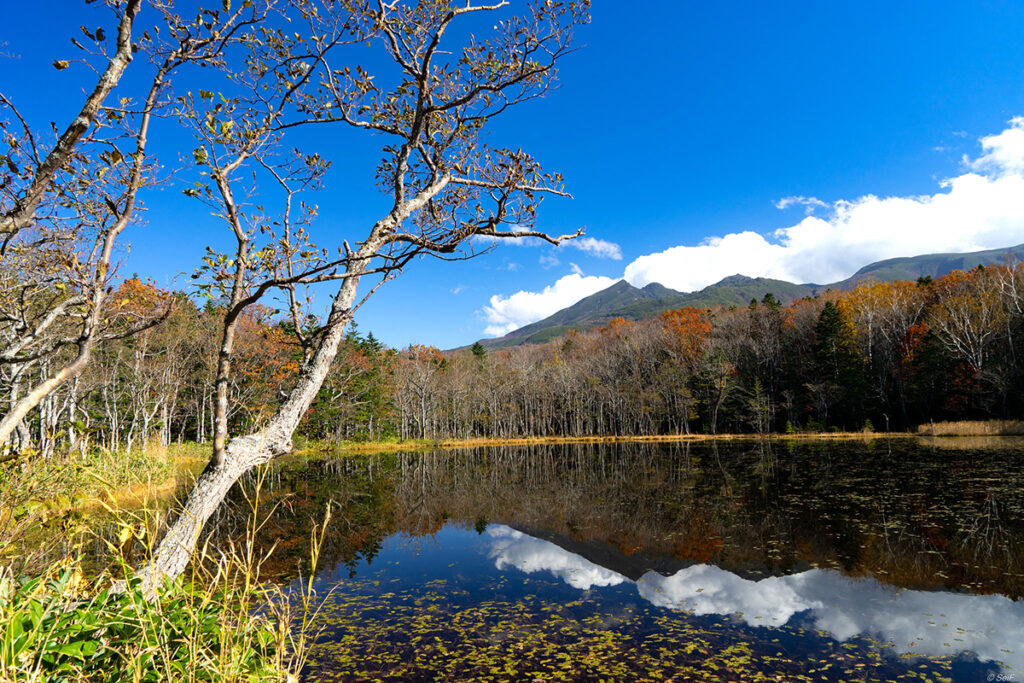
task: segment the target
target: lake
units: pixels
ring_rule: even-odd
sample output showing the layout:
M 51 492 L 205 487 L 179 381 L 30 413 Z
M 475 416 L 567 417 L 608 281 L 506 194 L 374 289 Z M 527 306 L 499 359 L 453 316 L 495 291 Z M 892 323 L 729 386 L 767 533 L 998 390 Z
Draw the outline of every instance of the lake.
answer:
M 331 507 L 314 583 L 321 607 L 311 618 L 319 635 L 304 674 L 311 680 L 943 680 L 966 681 L 1024 680 L 1024 440 L 924 441 L 902 438 L 867 441 L 727 441 L 506 447 L 282 461 L 259 476 L 259 500 L 267 519 L 257 539 L 264 549 L 277 545 L 263 572 L 287 590 L 298 590 L 298 577 L 310 572 L 310 534 Z M 238 490 L 210 532 L 222 541 L 241 532 L 247 505 Z M 254 475 L 245 488 L 258 488 Z

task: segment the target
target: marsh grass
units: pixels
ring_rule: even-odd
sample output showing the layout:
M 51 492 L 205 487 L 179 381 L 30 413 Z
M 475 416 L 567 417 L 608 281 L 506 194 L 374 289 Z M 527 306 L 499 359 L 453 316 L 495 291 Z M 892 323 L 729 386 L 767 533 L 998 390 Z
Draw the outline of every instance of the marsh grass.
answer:
M 154 599 L 147 599 L 125 556 L 125 548 L 140 544 L 151 548 L 163 520 L 157 509 L 121 509 L 111 502 L 103 502 L 114 523 L 95 539 L 106 545 L 113 560 L 107 571 L 89 579 L 81 543 L 67 557 L 33 573 L 0 567 L 0 683 L 19 681 L 176 681 L 294 681 L 305 662 L 312 624 L 320 610 L 311 580 L 298 580 L 299 588 L 288 593 L 260 580 L 260 570 L 275 548 L 259 551 L 254 539 L 271 515 L 258 510 L 262 475 L 247 500 L 251 508 L 244 536 L 222 548 L 201 547 L 187 577 L 165 582 Z M 311 561 L 315 572 L 329 518 L 329 509 L 327 518 L 312 530 Z M 110 590 L 118 578 L 126 583 L 123 591 Z
M 1024 421 L 1014 420 L 990 420 L 986 421 L 954 421 L 938 422 L 923 424 L 918 427 L 918 434 L 928 436 L 1024 436 Z
M 18 458 L 0 464 L 0 566 L 10 566 L 16 573 L 39 566 L 53 554 L 48 546 L 65 546 L 72 533 L 69 527 L 72 510 L 99 507 L 98 500 L 103 499 L 123 507 L 144 504 L 173 491 L 179 470 L 178 462 L 164 450 L 147 448 L 136 452 L 118 453 L 97 449 L 84 453 L 65 453 L 46 459 L 34 453 L 25 453 Z M 56 532 L 52 528 L 55 524 L 59 527 Z
M 806 431 L 786 433 L 746 434 L 676 434 L 633 436 L 549 436 L 502 438 L 476 437 L 460 439 L 429 439 L 389 440 L 358 442 L 347 441 L 335 442 L 308 442 L 301 453 L 306 455 L 327 454 L 370 454 L 400 452 L 427 452 L 441 449 L 446 450 L 470 449 L 484 447 L 552 445 L 558 444 L 674 443 L 678 442 L 731 441 L 771 440 L 776 441 L 829 441 L 856 440 L 868 441 L 878 438 L 889 438 L 907 435 L 898 433 L 880 433 L 866 429 L 856 432 L 826 432 Z

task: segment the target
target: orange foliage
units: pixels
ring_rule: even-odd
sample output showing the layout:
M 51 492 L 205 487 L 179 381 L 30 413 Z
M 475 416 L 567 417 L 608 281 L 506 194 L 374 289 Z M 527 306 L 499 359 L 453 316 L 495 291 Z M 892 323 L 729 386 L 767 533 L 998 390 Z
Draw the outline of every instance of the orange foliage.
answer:
M 622 317 L 615 317 L 606 326 L 599 328 L 598 332 L 603 335 L 619 337 L 627 335 L 633 330 L 635 323 Z
M 407 359 L 418 362 L 431 362 L 439 364 L 444 360 L 443 354 L 436 348 L 432 346 L 414 344 L 409 346 L 402 354 Z
M 667 337 L 667 343 L 670 351 L 678 356 L 695 358 L 699 355 L 711 333 L 712 325 L 701 310 L 691 307 L 668 311 L 660 315 L 660 320 Z
M 166 306 L 173 295 L 169 292 L 158 288 L 150 282 L 143 281 L 137 278 L 124 279 L 112 295 L 112 299 L 115 311 L 138 317 L 149 317 L 159 314 Z

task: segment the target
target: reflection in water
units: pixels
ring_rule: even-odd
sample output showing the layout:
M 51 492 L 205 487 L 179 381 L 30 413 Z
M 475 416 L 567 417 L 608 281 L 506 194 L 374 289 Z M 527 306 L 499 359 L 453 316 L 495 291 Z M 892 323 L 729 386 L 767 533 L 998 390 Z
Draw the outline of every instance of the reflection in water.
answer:
M 494 541 L 489 555 L 495 559 L 495 567 L 500 570 L 509 565 L 527 573 L 546 571 L 573 587 L 583 590 L 588 590 L 593 587 L 614 586 L 629 581 L 627 577 L 598 565 L 577 554 L 568 552 L 549 542 L 531 537 L 506 526 L 496 525 L 488 528 L 487 533 Z
M 1024 604 L 998 595 L 973 595 L 898 589 L 871 579 L 853 579 L 833 570 L 812 570 L 786 576 L 749 580 L 715 566 L 702 564 L 685 568 L 668 577 L 650 570 L 635 582 L 639 595 L 654 605 L 702 615 L 737 615 L 749 626 L 781 626 L 805 611 L 815 628 L 842 642 L 858 635 L 877 638 L 897 652 L 939 657 L 972 651 L 983 662 L 1000 661 L 1012 669 L 1024 670 L 1024 653 L 1011 649 L 1006 645 L 1024 643 Z M 626 577 L 600 566 L 549 541 L 539 540 L 505 526 L 497 525 L 487 529 L 492 541 L 490 554 L 499 570 L 509 565 L 527 573 L 546 571 L 574 587 L 585 591 L 596 586 L 611 586 L 630 581 Z
M 262 576 L 286 585 L 308 568 L 310 530 L 330 506 L 332 521 L 324 537 L 318 582 L 333 598 L 315 668 L 352 681 L 383 675 L 419 680 L 496 676 L 496 680 L 520 680 L 503 666 L 533 658 L 530 671 L 552 672 L 554 657 L 572 653 L 577 679 L 590 680 L 657 678 L 666 666 L 704 672 L 711 680 L 745 680 L 757 674 L 792 679 L 829 668 L 834 680 L 891 680 L 910 673 L 960 681 L 984 680 L 1002 661 L 1024 670 L 1017 644 L 1023 641 L 1024 576 L 1024 444 L 992 450 L 937 450 L 906 439 L 874 442 L 600 444 L 493 448 L 278 462 L 264 476 L 260 500 L 273 511 L 256 538 L 260 555 L 274 547 Z M 221 508 L 212 532 L 221 548 L 249 528 L 248 507 L 235 491 L 236 506 Z M 528 573 L 512 580 L 511 566 Z M 610 662 L 626 667 L 611 673 Z

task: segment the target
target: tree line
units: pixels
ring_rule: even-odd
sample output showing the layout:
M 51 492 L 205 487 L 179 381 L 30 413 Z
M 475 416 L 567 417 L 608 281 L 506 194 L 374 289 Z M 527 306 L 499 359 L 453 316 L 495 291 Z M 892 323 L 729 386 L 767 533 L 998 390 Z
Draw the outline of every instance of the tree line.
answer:
M 952 272 L 940 278 L 885 283 L 865 282 L 849 292 L 833 292 L 783 305 L 770 294 L 743 307 L 674 310 L 644 321 L 614 320 L 600 329 L 573 333 L 544 345 L 524 346 L 488 354 L 478 345 L 473 352 L 442 355 L 418 348 L 404 350 L 393 387 L 398 432 L 404 437 L 488 437 L 756 433 L 802 430 L 905 430 L 933 420 L 981 419 L 1019 415 L 1022 405 L 1021 342 L 1023 269 L 1020 264 Z
M 1024 305 L 1024 264 L 955 271 L 935 280 L 865 283 L 846 293 L 833 292 L 783 305 L 770 294 L 743 307 L 674 310 L 641 322 L 617 319 L 598 329 L 572 333 L 547 343 L 488 352 L 479 343 L 470 349 L 446 352 L 425 345 L 393 350 L 352 325 L 320 390 L 301 421 L 298 433 L 319 441 L 440 438 L 786 432 L 797 430 L 906 430 L 928 421 L 1009 417 L 1020 414 L 1024 399 L 1021 352 Z M 181 293 L 162 292 L 136 278 L 124 281 L 112 296 L 126 320 L 146 319 L 172 301 L 172 312 L 163 323 L 102 345 L 86 371 L 51 395 L 17 429 L 14 437 L 49 454 L 58 448 L 134 449 L 148 440 L 212 442 L 217 410 L 217 351 L 229 306 L 210 299 L 202 307 Z M 239 317 L 228 392 L 228 428 L 234 433 L 260 429 L 284 399 L 289 381 L 304 358 L 292 324 L 264 306 L 252 306 Z M 4 396 L 13 404 L 26 377 L 0 374 Z

